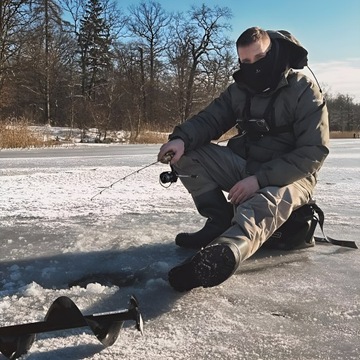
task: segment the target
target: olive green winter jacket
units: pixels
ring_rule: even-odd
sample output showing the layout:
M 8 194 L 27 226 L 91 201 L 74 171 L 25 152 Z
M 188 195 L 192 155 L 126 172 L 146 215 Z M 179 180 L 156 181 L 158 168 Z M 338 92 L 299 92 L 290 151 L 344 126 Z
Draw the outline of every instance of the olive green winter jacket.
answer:
M 328 127 L 328 115 L 326 105 L 322 95 L 318 87 L 311 79 L 300 73 L 289 69 L 283 76 L 276 89 L 268 93 L 258 94 L 252 94 L 241 79 L 241 69 L 234 74 L 235 82 L 201 112 L 175 128 L 169 139 L 180 138 L 185 142 L 185 152 L 198 148 L 211 141 L 217 139 L 236 124 L 239 119 L 244 121 L 245 107 L 248 101 L 251 117 L 255 119 L 262 119 L 273 94 L 277 93 L 272 109 L 272 132 L 253 137 L 248 134 L 236 137 L 229 141 L 228 145 L 235 152 L 247 160 L 247 174 L 256 176 L 261 188 L 268 186 L 282 186 L 296 182 L 307 190 L 311 194 L 316 182 L 316 174 L 322 165 L 328 153 L 329 132 Z M 279 39 L 289 46 L 290 52 L 290 68 L 301 68 L 307 64 L 307 51 L 288 33 L 284 31 L 268 31 L 270 37 Z

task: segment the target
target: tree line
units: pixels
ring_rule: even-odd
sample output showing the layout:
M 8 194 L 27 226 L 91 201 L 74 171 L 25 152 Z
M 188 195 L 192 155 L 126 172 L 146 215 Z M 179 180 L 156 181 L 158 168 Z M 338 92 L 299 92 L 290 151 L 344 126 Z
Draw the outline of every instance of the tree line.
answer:
M 107 130 L 130 130 L 135 137 L 142 129 L 170 131 L 174 125 L 184 121 L 208 103 L 230 83 L 237 62 L 234 41 L 228 37 L 230 28 L 228 21 L 233 15 L 228 7 L 202 5 L 189 8 L 186 12 L 168 13 L 155 0 L 141 1 L 122 10 L 114 0 L 1 0 L 0 5 L 0 120 L 25 118 L 33 123 L 84 128 L 99 128 L 100 136 L 105 137 Z M 334 96 L 327 94 L 332 130 L 357 130 L 360 126 L 360 109 L 350 96 L 341 94 Z

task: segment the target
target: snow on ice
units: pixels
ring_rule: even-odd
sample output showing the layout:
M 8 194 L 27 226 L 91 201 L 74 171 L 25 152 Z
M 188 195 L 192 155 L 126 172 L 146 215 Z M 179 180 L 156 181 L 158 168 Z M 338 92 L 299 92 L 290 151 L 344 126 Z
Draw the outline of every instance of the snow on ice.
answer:
M 105 350 L 88 328 L 40 334 L 25 359 L 243 359 L 247 360 L 274 359 L 359 359 L 360 309 L 359 251 L 328 245 L 318 245 L 312 249 L 295 252 L 281 253 L 261 251 L 245 262 L 238 273 L 219 287 L 208 289 L 197 289 L 181 295 L 172 290 L 167 281 L 167 273 L 170 268 L 190 255 L 193 251 L 176 248 L 173 240 L 177 232 L 185 230 L 193 231 L 201 227 L 204 221 L 197 213 L 190 197 L 179 181 L 166 189 L 159 184 L 159 173 L 170 170 L 168 166 L 158 163 L 118 182 L 123 177 L 155 161 L 159 145 L 78 145 L 41 149 L 0 151 L 0 233 L 1 239 L 0 326 L 38 321 L 42 321 L 52 302 L 61 295 L 69 296 L 85 315 L 94 313 L 126 309 L 131 293 L 138 298 L 145 322 L 144 337 L 135 328 L 133 322 L 126 322 L 115 344 Z M 360 225 L 360 141 L 356 139 L 332 141 L 330 155 L 321 171 L 315 198 L 318 204 L 325 212 L 325 232 L 331 237 L 358 241 Z M 116 181 L 114 186 L 98 193 Z

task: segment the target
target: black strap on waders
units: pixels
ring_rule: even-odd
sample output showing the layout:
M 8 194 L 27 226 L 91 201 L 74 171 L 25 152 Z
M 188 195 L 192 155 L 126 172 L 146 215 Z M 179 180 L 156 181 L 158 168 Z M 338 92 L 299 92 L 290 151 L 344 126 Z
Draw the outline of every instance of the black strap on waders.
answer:
M 314 236 L 315 241 L 318 242 L 324 243 L 328 243 L 339 246 L 351 248 L 355 249 L 359 249 L 355 241 L 343 240 L 341 240 L 335 239 L 325 235 L 323 227 L 324 223 L 324 214 L 322 210 L 314 203 L 312 203 L 311 206 L 313 208 L 314 212 L 314 217 L 316 221 L 313 221 L 311 226 L 315 229 L 317 223 L 319 223 L 323 236 L 324 237 L 318 237 Z

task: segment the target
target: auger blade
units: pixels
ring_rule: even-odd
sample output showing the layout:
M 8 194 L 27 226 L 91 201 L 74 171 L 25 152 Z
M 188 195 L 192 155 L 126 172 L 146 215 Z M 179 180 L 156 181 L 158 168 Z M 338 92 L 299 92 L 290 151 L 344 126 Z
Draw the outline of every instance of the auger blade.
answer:
M 27 334 L 29 335 L 12 336 L 0 335 L 0 351 L 9 359 L 16 359 L 25 354 L 26 354 L 31 347 L 35 339 L 35 334 Z
M 45 325 L 44 327 L 44 331 L 50 331 L 81 327 L 88 326 L 81 312 L 72 300 L 65 296 L 63 296 L 56 299 L 51 306 L 48 311 L 45 317 L 44 321 Z
M 127 310 L 118 311 L 84 316 L 85 320 L 87 321 L 88 325 L 92 330 L 102 344 L 107 347 L 112 345 L 116 340 L 120 331 L 124 321 L 128 320 L 132 320 L 136 321 L 136 327 L 143 335 L 143 322 L 141 314 L 139 310 L 138 301 L 133 295 L 130 299 L 129 309 Z

